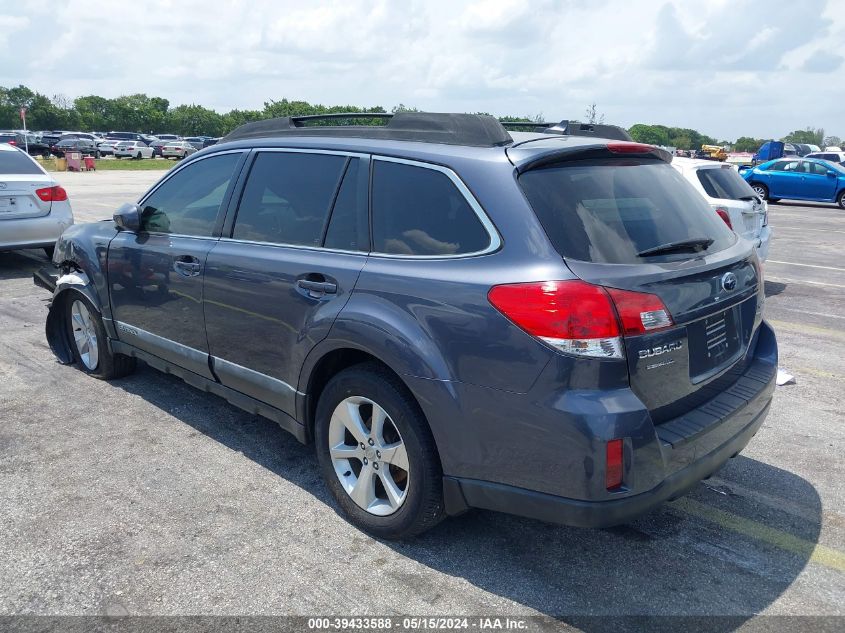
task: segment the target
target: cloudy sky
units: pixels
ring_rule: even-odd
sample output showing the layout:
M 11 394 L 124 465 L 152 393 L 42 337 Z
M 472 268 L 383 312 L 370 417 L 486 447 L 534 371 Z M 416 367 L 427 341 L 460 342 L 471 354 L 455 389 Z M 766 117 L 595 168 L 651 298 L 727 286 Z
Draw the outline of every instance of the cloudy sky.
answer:
M 432 111 L 486 111 L 500 115 L 541 114 L 548 119 L 582 118 L 587 104 L 596 102 L 608 121 L 628 126 L 640 122 L 690 127 L 728 141 L 742 135 L 777 137 L 806 126 L 824 127 L 828 134 L 845 135 L 845 0 L 487 0 L 467 3 L 459 0 L 297 0 L 0 0 L 0 86 L 25 84 L 46 94 L 115 96 L 141 92 L 170 99 L 171 104 L 198 103 L 222 112 L 233 108 L 260 109 L 265 100 L 287 98 L 319 103 L 393 106 L 400 103 Z

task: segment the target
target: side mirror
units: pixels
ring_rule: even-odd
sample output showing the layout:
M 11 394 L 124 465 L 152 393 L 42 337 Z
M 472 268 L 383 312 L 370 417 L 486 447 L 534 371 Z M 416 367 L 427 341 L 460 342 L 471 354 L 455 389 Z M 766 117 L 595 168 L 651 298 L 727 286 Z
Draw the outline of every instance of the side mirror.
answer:
M 140 230 L 140 210 L 137 204 L 131 203 L 125 203 L 113 214 L 113 219 L 118 230 L 122 230 L 134 232 Z
M 837 176 L 836 172 L 832 170 L 828 170 L 825 174 L 829 177 L 835 177 Z

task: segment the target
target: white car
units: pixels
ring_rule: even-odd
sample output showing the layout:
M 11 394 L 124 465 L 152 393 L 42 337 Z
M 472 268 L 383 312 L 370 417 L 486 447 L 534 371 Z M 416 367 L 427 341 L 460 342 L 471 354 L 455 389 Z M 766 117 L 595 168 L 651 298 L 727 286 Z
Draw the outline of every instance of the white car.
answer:
M 74 223 L 71 206 L 66 192 L 38 163 L 23 151 L 5 143 L 0 145 L 0 251 L 36 248 L 43 248 L 51 258 L 55 242 L 64 230 Z
M 138 141 L 120 141 L 114 148 L 114 154 L 115 158 L 128 157 L 138 159 L 154 157 L 154 149 L 142 142 Z
M 123 141 L 113 140 L 105 140 L 98 143 L 97 147 L 101 155 L 114 155 L 114 146 Z
M 841 151 L 826 150 L 824 151 L 808 153 L 804 158 L 812 158 L 826 160 L 836 163 L 845 164 L 845 152 Z
M 171 141 L 162 146 L 162 150 L 161 154 L 163 158 L 171 158 L 182 159 L 196 152 L 197 150 L 192 144 L 186 141 L 178 140 L 180 141 Z
M 756 243 L 760 261 L 766 261 L 772 234 L 772 230 L 768 223 L 768 211 L 767 202 L 758 196 L 733 166 L 713 161 L 682 158 L 673 158 L 672 164 L 699 192 L 719 216 L 739 235 Z

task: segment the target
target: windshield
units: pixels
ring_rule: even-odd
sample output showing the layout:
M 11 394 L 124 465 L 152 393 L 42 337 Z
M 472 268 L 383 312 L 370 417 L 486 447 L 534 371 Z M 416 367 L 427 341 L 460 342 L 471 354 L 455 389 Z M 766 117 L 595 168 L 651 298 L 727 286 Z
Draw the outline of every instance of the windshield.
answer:
M 572 161 L 531 170 L 521 175 L 518 180 L 554 246 L 563 257 L 590 262 L 625 264 L 658 261 L 671 261 L 690 257 L 689 251 L 648 256 L 639 254 L 664 245 L 693 240 L 713 240 L 704 252 L 709 253 L 720 251 L 734 244 L 737 238 L 694 188 L 670 165 L 661 161 L 641 159 Z
M 748 199 L 756 195 L 745 180 L 731 167 L 703 168 L 697 170 L 697 176 L 706 193 L 712 198 L 737 200 Z

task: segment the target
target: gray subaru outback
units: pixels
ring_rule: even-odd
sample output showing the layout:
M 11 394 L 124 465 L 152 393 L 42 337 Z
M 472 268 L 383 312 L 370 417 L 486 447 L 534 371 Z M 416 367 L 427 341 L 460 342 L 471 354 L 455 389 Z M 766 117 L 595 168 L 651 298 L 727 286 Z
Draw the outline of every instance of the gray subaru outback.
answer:
M 111 220 L 67 229 L 55 248 L 54 269 L 38 271 L 35 282 L 54 292 L 45 330 L 57 359 L 102 380 L 122 377 L 135 369 L 136 359 L 276 422 L 303 442 L 312 442 L 326 483 L 342 512 L 354 525 L 383 538 L 403 538 L 431 528 L 444 517 L 480 507 L 574 526 L 597 527 L 618 524 L 682 494 L 741 451 L 764 422 L 772 397 L 777 361 L 776 337 L 763 318 L 763 284 L 754 246 L 733 233 L 671 166 L 667 152 L 600 129 L 552 126 L 509 132 L 491 116 L 401 113 L 373 125 L 300 117 L 248 123 L 167 173 L 137 204 L 124 205 Z

